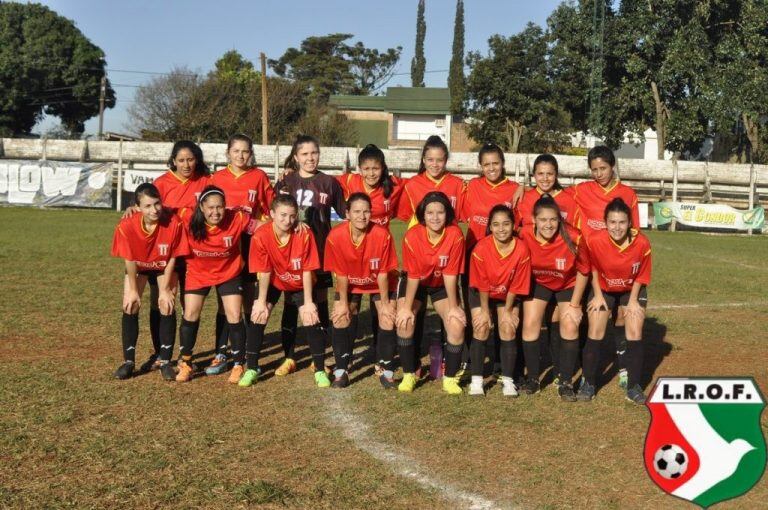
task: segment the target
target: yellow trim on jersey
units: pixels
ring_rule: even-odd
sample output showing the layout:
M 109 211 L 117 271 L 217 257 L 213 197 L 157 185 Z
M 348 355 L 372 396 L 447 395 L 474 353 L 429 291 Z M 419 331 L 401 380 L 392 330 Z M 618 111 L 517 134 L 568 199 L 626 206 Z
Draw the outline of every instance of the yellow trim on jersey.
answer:
M 155 229 L 151 232 L 146 229 L 145 226 L 143 218 L 140 221 L 141 229 L 144 234 L 148 237 L 152 236 L 156 231 L 157 229 L 157 222 L 155 225 Z
M 627 245 L 623 248 L 617 244 L 609 234 L 608 237 L 611 243 L 621 252 L 625 251 L 627 249 L 635 242 L 638 237 L 639 232 L 635 229 L 630 229 L 629 231 L 630 235 L 630 239 Z
M 517 240 L 513 237 L 510 244 L 510 252 L 505 255 L 502 253 L 495 238 L 492 238 L 496 251 L 498 254 L 501 260 L 502 260 L 511 255 L 514 251 L 516 247 Z
M 430 240 L 429 235 L 429 231 L 425 227 L 425 232 L 426 238 L 429 244 L 433 247 L 434 247 L 441 243 L 444 238 L 446 233 L 446 229 L 444 225 L 442 232 L 438 238 L 434 243 Z
M 616 176 L 614 172 L 614 177 L 608 187 L 605 187 L 601 186 L 598 182 L 598 186 L 603 190 L 604 194 L 607 194 L 617 187 L 620 182 L 620 180 Z
M 363 235 L 359 242 L 357 243 L 354 242 L 354 238 L 352 234 L 352 226 L 351 222 L 347 222 L 349 223 L 349 227 L 350 239 L 352 243 L 355 248 L 359 248 L 362 244 L 366 237 L 367 233 L 363 233 Z
M 190 179 L 186 179 L 179 176 L 173 171 L 169 169 L 168 172 L 181 183 L 184 184 L 186 184 L 189 180 Z
M 449 174 L 447 171 L 444 171 L 443 176 L 439 179 L 435 179 L 429 175 L 426 169 L 423 173 L 426 178 L 428 179 L 437 186 L 439 186 L 445 179 Z
M 550 195 L 553 199 L 563 191 L 562 189 L 554 189 L 554 187 L 551 191 L 547 192 L 546 192 L 540 189 L 538 185 L 534 188 L 540 196 L 543 196 L 545 193 Z
M 288 240 L 284 243 L 281 243 L 280 239 L 277 232 L 276 231 L 276 227 L 274 223 L 273 221 L 273 223 L 272 232 L 278 247 L 281 248 L 285 247 L 290 241 L 292 234 L 289 230 Z
M 484 177 L 486 182 L 491 188 L 492 189 L 494 189 L 509 181 L 508 177 L 504 177 L 499 183 L 495 184 L 491 183 L 487 178 L 488 177 Z
M 483 260 L 477 253 L 473 251 L 470 255 L 476 258 L 482 262 L 483 262 Z
M 238 179 L 249 172 L 247 171 L 251 169 L 245 170 L 239 175 L 236 175 L 231 167 L 232 166 L 228 164 L 226 168 L 228 170 L 229 170 L 232 175 L 235 179 Z

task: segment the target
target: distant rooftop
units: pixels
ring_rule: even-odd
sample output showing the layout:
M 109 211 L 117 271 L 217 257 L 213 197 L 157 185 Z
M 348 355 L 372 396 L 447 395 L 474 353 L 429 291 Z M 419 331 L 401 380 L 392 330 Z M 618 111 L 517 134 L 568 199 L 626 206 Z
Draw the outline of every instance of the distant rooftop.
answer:
M 394 113 L 450 114 L 450 94 L 448 88 L 425 87 L 387 87 L 386 95 L 378 96 L 332 95 L 329 100 L 330 104 L 341 109 L 353 110 L 382 111 Z

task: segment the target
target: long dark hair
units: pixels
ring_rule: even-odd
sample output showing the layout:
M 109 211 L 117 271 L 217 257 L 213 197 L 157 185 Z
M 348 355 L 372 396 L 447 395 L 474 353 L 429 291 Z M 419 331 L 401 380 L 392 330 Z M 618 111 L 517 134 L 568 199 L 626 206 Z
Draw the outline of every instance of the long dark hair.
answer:
M 553 189 L 559 190 L 563 189 L 560 183 L 558 178 L 559 172 L 559 166 L 556 158 L 551 154 L 541 154 L 534 160 L 533 167 L 533 173 L 535 174 L 536 169 L 537 165 L 544 163 L 545 164 L 549 164 L 553 166 L 555 171 L 556 177 Z
M 562 238 L 571 253 L 575 255 L 577 253 L 577 249 L 567 230 L 565 222 L 562 217 L 560 209 L 556 201 L 550 195 L 545 193 L 538 199 L 534 205 L 533 211 L 534 217 L 543 209 L 548 209 L 554 211 L 558 220 L 558 233 Z M 534 222 L 534 229 L 536 228 Z
M 203 189 L 198 200 L 194 213 L 190 222 L 190 231 L 194 239 L 198 241 L 204 241 L 207 237 L 206 221 L 201 207 L 207 197 L 214 195 L 220 195 L 224 205 L 226 204 L 225 197 L 223 190 L 217 186 L 209 185 Z
M 628 240 L 631 241 L 632 237 L 631 231 L 634 226 L 632 220 L 631 209 L 622 198 L 617 197 L 612 200 L 606 207 L 604 213 L 604 221 L 607 222 L 607 218 L 610 212 L 620 212 L 626 214 L 628 219 L 628 230 L 627 232 Z
M 382 150 L 374 144 L 368 144 L 363 148 L 358 156 L 358 166 L 361 166 L 364 161 L 369 160 L 373 160 L 379 163 L 382 168 L 382 172 L 378 184 L 382 187 L 383 193 L 385 198 L 389 198 L 393 192 L 394 184 L 388 170 L 386 163 L 384 154 Z
M 482 164 L 483 155 L 495 153 L 499 156 L 502 164 L 501 173 L 502 178 L 506 176 L 505 163 L 505 159 L 503 151 L 497 144 L 491 143 L 486 143 L 480 148 L 478 155 L 478 162 L 481 166 Z
M 498 204 L 493 207 L 489 213 L 488 218 L 486 229 L 486 236 L 491 234 L 491 227 L 492 219 L 496 214 L 501 213 L 506 214 L 514 226 L 515 219 L 513 210 L 504 204 Z M 512 236 L 515 237 L 514 228 L 513 230 Z
M 446 160 L 447 161 L 449 157 L 449 150 L 447 146 L 441 137 L 436 135 L 431 135 L 426 141 L 423 147 L 420 160 L 420 166 L 417 174 L 423 174 L 426 170 L 426 166 L 424 163 L 424 159 L 426 152 L 430 149 L 440 149 L 444 151 Z
M 425 210 L 428 205 L 435 202 L 442 204 L 444 206 L 446 213 L 446 217 L 445 226 L 453 224 L 455 217 L 455 212 L 448 198 L 444 193 L 437 191 L 433 191 L 426 194 L 425 196 L 416 208 L 416 217 L 420 225 L 425 225 Z
M 313 143 L 319 151 L 320 147 L 319 141 L 314 137 L 310 135 L 298 135 L 294 141 L 290 153 L 283 163 L 283 168 L 295 171 L 299 171 L 298 163 L 295 161 L 295 157 L 300 146 L 306 143 Z
M 194 142 L 187 140 L 180 140 L 174 143 L 167 165 L 174 173 L 176 170 L 175 160 L 181 150 L 186 149 L 192 153 L 196 161 L 195 169 L 194 173 L 196 177 L 202 177 L 210 174 L 210 170 L 204 160 L 203 153 L 200 147 Z

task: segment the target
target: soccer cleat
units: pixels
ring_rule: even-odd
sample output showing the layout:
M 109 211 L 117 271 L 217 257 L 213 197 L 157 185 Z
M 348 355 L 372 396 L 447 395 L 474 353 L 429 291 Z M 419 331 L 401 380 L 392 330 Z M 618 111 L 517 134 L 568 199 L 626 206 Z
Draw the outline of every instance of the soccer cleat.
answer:
M 165 381 L 174 381 L 176 377 L 176 372 L 170 362 L 166 362 L 161 365 L 160 369 L 160 373 L 162 377 Z
M 620 388 L 626 390 L 628 386 L 628 377 L 627 370 L 625 369 L 621 369 L 618 374 L 618 383 Z
M 379 376 L 379 380 L 383 388 L 388 389 L 396 388 L 397 386 L 392 376 L 386 376 L 386 372 L 382 372 Z
M 501 380 L 502 382 L 502 391 L 503 395 L 507 397 L 511 397 L 515 398 L 519 396 L 519 394 L 513 379 L 514 378 L 502 376 Z
M 229 364 L 226 355 L 222 354 L 217 354 L 214 358 L 209 366 L 205 370 L 206 375 L 218 375 L 223 373 L 227 370 Z
M 342 374 L 338 376 L 334 376 L 333 382 L 331 386 L 334 388 L 344 388 L 348 386 L 350 381 L 349 382 L 349 377 L 348 373 L 345 369 Z
M 238 385 L 241 387 L 249 387 L 258 381 L 261 373 L 261 369 L 247 369 L 239 380 Z M 236 366 L 241 366 L 240 364 Z
M 398 391 L 403 392 L 407 392 L 409 393 L 414 391 L 416 384 L 418 380 L 414 373 L 405 373 L 401 381 L 398 386 Z
M 160 368 L 161 364 L 156 354 L 153 354 L 140 366 L 139 371 L 142 373 L 146 373 Z
M 596 388 L 585 380 L 583 379 L 575 399 L 579 401 L 590 401 L 594 399 L 596 392 Z
M 577 400 L 576 395 L 572 386 L 570 383 L 562 383 L 557 389 L 559 397 L 564 401 L 569 402 L 574 402 Z
M 461 395 L 463 392 L 459 384 L 459 378 L 454 376 L 455 377 L 449 377 L 444 375 L 442 379 L 442 387 L 443 391 L 451 395 Z
M 176 382 L 188 382 L 192 377 L 194 370 L 193 364 L 191 362 L 180 360 L 178 363 L 178 371 L 175 378 Z
M 458 370 L 455 376 L 461 380 L 464 375 L 465 375 L 467 368 L 467 362 L 463 362 Z M 443 374 L 444 372 L 444 363 L 443 365 Z
M 245 368 L 243 364 L 235 364 L 232 369 L 229 377 L 228 382 L 232 384 L 238 384 L 240 381 L 245 371 Z
M 528 379 L 523 382 L 520 388 L 520 392 L 527 395 L 532 395 L 536 394 L 540 392 L 540 383 L 536 380 L 532 379 Z
M 632 387 L 628 389 L 626 395 L 626 399 L 636 404 L 642 405 L 646 403 L 646 397 L 643 392 L 641 387 L 637 384 Z
M 316 369 L 314 361 L 313 360 L 310 364 L 310 371 L 314 373 L 314 372 L 318 370 Z M 331 370 L 329 367 L 324 365 L 325 366 L 323 366 L 326 373 L 326 374 L 330 375 L 332 371 Z
M 327 388 L 331 386 L 331 382 L 328 375 L 325 371 L 316 371 L 314 374 L 315 381 L 318 388 Z
M 484 396 L 485 394 L 483 386 L 483 380 L 481 376 L 473 376 L 469 388 L 469 395 L 474 396 Z
M 114 372 L 114 376 L 116 379 L 123 380 L 130 378 L 132 376 L 134 369 L 134 362 L 126 361 Z
M 297 367 L 296 362 L 290 358 L 286 358 L 283 362 L 275 371 L 275 376 L 286 376 L 296 371 Z

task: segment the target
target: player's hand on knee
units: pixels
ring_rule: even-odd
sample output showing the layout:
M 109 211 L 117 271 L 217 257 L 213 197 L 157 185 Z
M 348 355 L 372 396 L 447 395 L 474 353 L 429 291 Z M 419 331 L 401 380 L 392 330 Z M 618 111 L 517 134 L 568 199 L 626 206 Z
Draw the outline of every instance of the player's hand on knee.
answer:
M 299 307 L 299 314 L 301 318 L 302 322 L 305 326 L 311 326 L 317 324 L 319 321 L 319 317 L 317 308 L 314 303 L 308 303 Z
M 127 292 L 124 296 L 122 307 L 124 313 L 131 314 L 138 313 L 140 306 L 140 295 L 136 292 Z
M 251 315 L 251 322 L 259 324 L 266 324 L 269 314 L 269 310 L 266 304 L 261 303 L 257 301 L 253 304 Z
M 406 329 L 415 322 L 415 316 L 412 310 L 404 309 L 398 309 L 396 317 L 396 326 L 401 329 Z
M 466 326 L 466 316 L 463 309 L 460 307 L 456 306 L 451 308 L 448 312 L 447 317 L 449 324 L 453 320 L 459 322 L 462 326 Z

